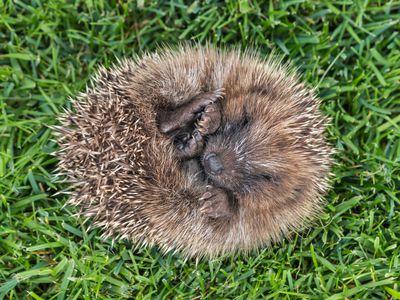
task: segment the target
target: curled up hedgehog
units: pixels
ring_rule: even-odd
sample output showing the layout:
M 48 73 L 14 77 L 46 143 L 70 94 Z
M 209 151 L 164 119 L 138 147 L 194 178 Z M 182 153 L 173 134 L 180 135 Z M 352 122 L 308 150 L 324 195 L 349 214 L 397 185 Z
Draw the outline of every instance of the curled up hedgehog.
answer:
M 327 144 L 324 134 L 328 119 L 319 112 L 319 102 L 312 90 L 305 87 L 293 72 L 273 59 L 262 60 L 256 53 L 218 50 L 210 46 L 200 47 L 183 46 L 175 50 L 167 49 L 138 58 L 125 60 L 110 69 L 101 68 L 90 88 L 73 101 L 73 109 L 60 116 L 61 126 L 57 127 L 60 160 L 59 167 L 74 186 L 68 203 L 79 207 L 81 215 L 92 218 L 94 225 L 104 228 L 104 237 L 126 238 L 138 243 L 159 246 L 163 251 L 176 250 L 188 257 L 212 257 L 241 250 L 245 252 L 275 243 L 288 234 L 305 226 L 321 212 L 322 198 L 328 187 L 328 178 L 331 161 L 331 147 Z

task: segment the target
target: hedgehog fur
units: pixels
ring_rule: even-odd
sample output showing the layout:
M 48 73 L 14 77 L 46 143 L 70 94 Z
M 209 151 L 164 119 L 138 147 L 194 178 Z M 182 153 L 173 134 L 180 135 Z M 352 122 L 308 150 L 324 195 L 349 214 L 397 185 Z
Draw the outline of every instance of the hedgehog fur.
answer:
M 253 51 L 218 50 L 210 46 L 185 46 L 175 49 L 166 48 L 155 53 L 121 61 L 109 69 L 101 68 L 86 91 L 71 102 L 73 108 L 60 117 L 61 125 L 57 129 L 59 152 L 59 167 L 73 187 L 68 203 L 78 207 L 82 216 L 92 218 L 94 225 L 103 228 L 105 237 L 129 239 L 140 244 L 159 246 L 164 251 L 178 251 L 189 257 L 213 257 L 240 250 L 245 252 L 274 244 L 290 233 L 303 228 L 322 211 L 322 198 L 327 190 L 332 151 L 323 133 L 329 120 L 319 112 L 320 102 L 313 91 L 300 82 L 294 71 L 271 58 L 263 59 Z M 218 100 L 221 106 L 221 123 L 217 131 L 205 138 L 204 150 L 196 157 L 184 160 L 177 158 L 177 146 L 172 137 L 160 131 L 160 116 L 186 104 L 197 95 L 211 91 L 223 91 L 223 98 Z M 210 182 L 228 190 L 233 200 L 232 215 L 214 219 L 201 213 L 202 201 Z M 204 157 L 211 152 L 228 154 L 227 163 L 231 163 L 231 172 L 220 178 L 203 171 Z

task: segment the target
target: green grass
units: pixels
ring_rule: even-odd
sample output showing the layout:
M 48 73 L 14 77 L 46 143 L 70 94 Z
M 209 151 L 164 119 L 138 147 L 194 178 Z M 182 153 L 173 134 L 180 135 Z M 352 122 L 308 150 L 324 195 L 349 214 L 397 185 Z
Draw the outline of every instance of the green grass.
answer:
M 108 299 L 139 298 L 213 299 L 217 298 L 252 299 L 268 298 L 287 299 L 400 299 L 400 211 L 400 1 L 320 1 L 310 4 L 306 1 L 228 1 L 223 2 L 197 1 L 188 5 L 180 1 L 167 2 L 143 1 L 127 4 L 122 1 L 65 1 L 57 0 L 24 2 L 2 0 L 0 7 L 0 299 Z M 99 64 L 111 65 L 117 58 L 156 49 L 158 44 L 179 42 L 185 40 L 208 41 L 216 45 L 237 45 L 258 47 L 265 56 L 273 48 L 300 69 L 306 82 L 316 86 L 323 103 L 322 109 L 334 119 L 328 133 L 331 142 L 338 150 L 334 169 L 333 188 L 327 197 L 328 206 L 320 221 L 311 229 L 278 246 L 247 257 L 238 256 L 212 261 L 183 261 L 179 255 L 161 255 L 157 249 L 135 248 L 128 242 L 101 241 L 99 229 L 87 231 L 89 224 L 73 217 L 74 208 L 63 207 L 67 197 L 55 193 L 65 187 L 53 173 L 57 161 L 51 154 L 57 147 L 47 126 L 56 123 L 56 114 L 69 105 L 68 96 L 72 97 L 82 90 Z

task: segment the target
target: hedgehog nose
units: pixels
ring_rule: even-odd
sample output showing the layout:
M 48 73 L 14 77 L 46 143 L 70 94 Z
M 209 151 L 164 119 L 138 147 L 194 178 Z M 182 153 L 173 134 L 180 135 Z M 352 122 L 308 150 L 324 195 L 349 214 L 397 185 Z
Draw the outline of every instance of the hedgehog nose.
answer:
M 212 152 L 212 153 L 207 154 L 204 159 L 204 167 L 208 170 L 210 170 L 211 174 L 216 175 L 222 174 L 221 173 L 223 169 L 224 169 L 221 161 L 217 154 Z

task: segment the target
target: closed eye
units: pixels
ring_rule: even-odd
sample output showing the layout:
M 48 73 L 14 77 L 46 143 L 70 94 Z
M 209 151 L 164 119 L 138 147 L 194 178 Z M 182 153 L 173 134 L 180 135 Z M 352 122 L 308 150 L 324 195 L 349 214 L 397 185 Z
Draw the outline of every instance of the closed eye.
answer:
M 255 176 L 257 177 L 261 180 L 270 182 L 274 184 L 277 184 L 279 180 L 279 177 L 277 175 L 269 173 L 262 173 Z
M 266 173 L 263 173 L 259 174 L 248 174 L 247 177 L 255 180 L 268 181 L 274 181 L 275 179 L 275 178 L 272 174 Z
M 271 174 L 263 174 L 260 176 L 266 180 L 271 181 L 273 178 Z

